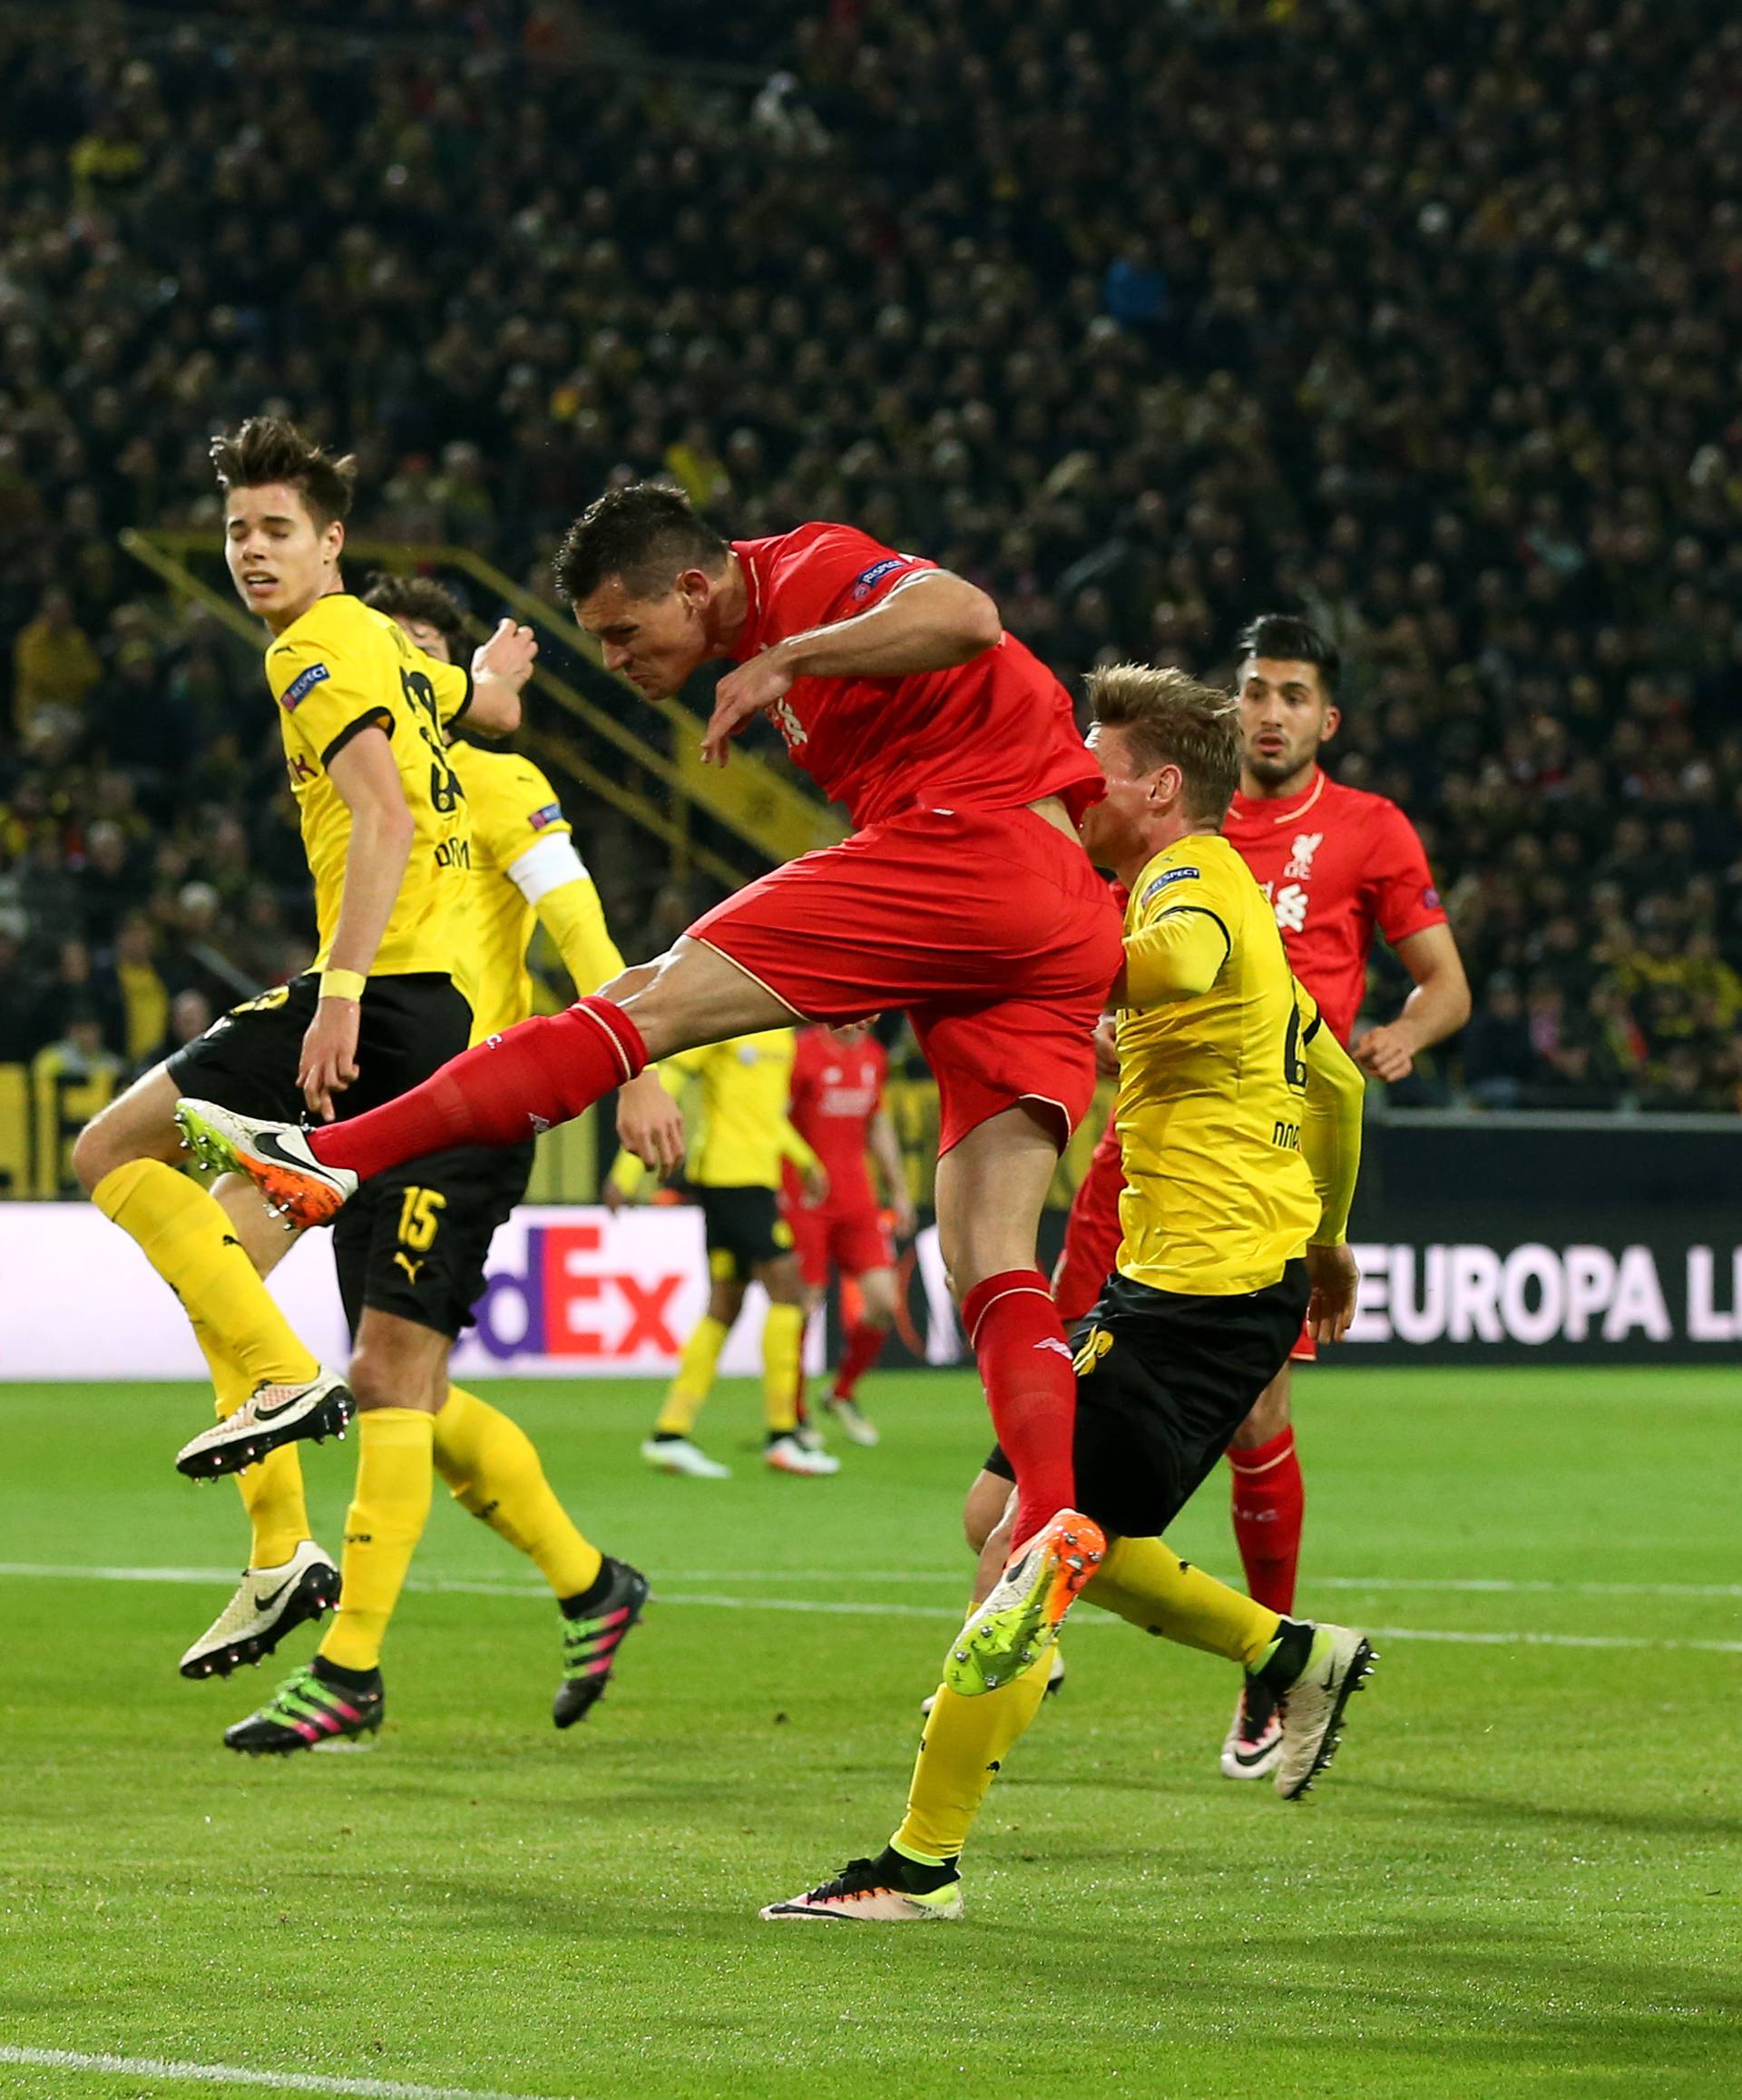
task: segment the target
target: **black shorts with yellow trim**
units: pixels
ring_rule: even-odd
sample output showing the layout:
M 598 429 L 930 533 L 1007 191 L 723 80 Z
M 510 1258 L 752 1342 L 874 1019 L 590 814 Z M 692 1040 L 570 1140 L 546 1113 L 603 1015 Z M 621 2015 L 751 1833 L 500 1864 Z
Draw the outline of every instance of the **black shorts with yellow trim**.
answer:
M 523 1196 L 530 1164 L 531 1144 L 501 1151 L 472 1148 L 420 1160 L 366 1184 L 334 1226 L 334 1254 L 347 1318 L 354 1334 L 364 1305 L 375 1305 L 449 1336 L 457 1336 L 482 1289 L 484 1260 L 495 1227 Z M 307 1107 L 296 1082 L 302 1041 L 319 1000 L 319 976 L 311 972 L 235 1007 L 165 1062 L 181 1093 L 215 1101 L 243 1114 L 299 1122 Z M 467 1046 L 472 1025 L 471 1007 L 450 978 L 436 972 L 369 977 L 360 1000 L 356 1082 L 333 1096 L 338 1120 L 346 1120 L 408 1091 Z
M 203 1035 L 170 1055 L 165 1067 L 181 1094 L 211 1101 L 246 1115 L 298 1122 L 307 1110 L 297 1079 L 302 1040 L 319 1003 L 319 976 L 312 971 L 244 1003 L 218 1018 Z M 472 1025 L 471 1006 L 450 977 L 436 972 L 369 977 L 359 1004 L 357 1081 L 333 1096 L 336 1114 L 342 1121 L 384 1104 L 422 1082 L 467 1046 Z
M 760 1185 L 706 1186 L 697 1184 L 692 1191 L 702 1212 L 710 1277 L 714 1281 L 749 1283 L 758 1269 L 790 1251 L 794 1244 L 791 1228 L 781 1216 L 776 1191 Z
M 464 1330 L 484 1290 L 485 1262 L 494 1232 L 524 1198 L 533 1159 L 533 1143 L 529 1140 L 512 1147 L 463 1147 L 425 1156 L 367 1182 L 340 1212 L 333 1226 L 334 1256 L 347 1320 L 354 1338 L 366 1308 L 393 1315 L 455 1339 Z
M 1295 1261 L 1277 1282 L 1258 1291 L 1226 1296 L 1189 1295 L 1159 1290 L 1118 1274 L 1112 1276 L 1081 1332 L 1076 1359 L 1077 1398 L 1073 1455 L 1078 1506 L 1112 1535 L 1140 1537 L 1162 1535 L 1211 1471 L 1256 1400 L 1282 1369 L 1299 1337 L 1309 1293 L 1304 1263 Z M 1008 1479 L 1015 1476 L 1002 1449 L 995 1445 L 984 1469 Z

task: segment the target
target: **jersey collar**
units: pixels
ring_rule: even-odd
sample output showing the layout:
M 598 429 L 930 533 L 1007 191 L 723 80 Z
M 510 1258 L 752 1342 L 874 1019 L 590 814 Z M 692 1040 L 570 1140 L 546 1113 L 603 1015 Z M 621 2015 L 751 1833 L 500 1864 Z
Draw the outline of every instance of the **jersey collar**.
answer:
M 1253 822 L 1269 821 L 1277 825 L 1294 822 L 1315 806 L 1328 785 L 1328 776 L 1316 764 L 1309 786 L 1294 797 L 1278 801 L 1267 799 L 1250 799 L 1238 789 L 1230 807 L 1230 814 L 1240 820 Z
M 743 663 L 760 652 L 759 633 L 762 616 L 760 581 L 752 561 L 750 542 L 731 542 L 731 552 L 737 556 L 748 594 L 748 610 L 743 629 L 729 653 L 731 660 Z

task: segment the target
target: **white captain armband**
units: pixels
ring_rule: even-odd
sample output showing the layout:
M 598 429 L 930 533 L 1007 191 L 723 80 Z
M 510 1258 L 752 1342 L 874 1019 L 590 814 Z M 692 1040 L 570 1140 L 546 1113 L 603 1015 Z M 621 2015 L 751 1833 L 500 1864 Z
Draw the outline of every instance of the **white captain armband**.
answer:
M 559 835 L 542 839 L 519 857 L 506 871 L 529 906 L 535 908 L 546 895 L 573 881 L 592 878 L 570 836 Z

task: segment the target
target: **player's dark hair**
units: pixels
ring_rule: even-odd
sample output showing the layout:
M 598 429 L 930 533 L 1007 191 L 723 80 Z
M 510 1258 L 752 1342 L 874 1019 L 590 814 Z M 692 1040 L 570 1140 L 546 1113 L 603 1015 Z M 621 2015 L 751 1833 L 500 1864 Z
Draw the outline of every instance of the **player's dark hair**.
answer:
M 370 578 L 362 603 L 391 617 L 413 620 L 435 628 L 445 640 L 451 662 L 462 664 L 465 660 L 466 632 L 462 606 L 450 591 L 434 578 L 377 571 Z
M 1147 773 L 1165 764 L 1178 765 L 1183 777 L 1185 810 L 1195 821 L 1223 822 L 1241 773 L 1238 702 L 1230 693 L 1196 682 L 1180 670 L 1126 662 L 1090 672 L 1086 686 L 1097 722 L 1124 731 L 1134 761 Z
M 617 579 L 633 598 L 661 596 L 685 569 L 719 570 L 730 552 L 727 541 L 694 512 L 686 496 L 664 485 L 644 482 L 614 488 L 596 499 L 569 528 L 553 563 L 557 588 L 563 599 L 572 604 L 582 603 L 609 579 Z
M 246 419 L 237 430 L 213 438 L 209 452 L 220 487 L 225 491 L 281 483 L 297 488 L 318 529 L 349 515 L 357 465 L 351 456 L 336 459 L 308 439 L 286 418 L 256 417 Z
M 1308 662 L 1316 668 L 1321 687 L 1326 698 L 1335 700 L 1341 670 L 1341 653 L 1333 641 L 1304 616 L 1266 613 L 1254 618 L 1242 632 L 1237 643 L 1241 662 L 1254 658 Z

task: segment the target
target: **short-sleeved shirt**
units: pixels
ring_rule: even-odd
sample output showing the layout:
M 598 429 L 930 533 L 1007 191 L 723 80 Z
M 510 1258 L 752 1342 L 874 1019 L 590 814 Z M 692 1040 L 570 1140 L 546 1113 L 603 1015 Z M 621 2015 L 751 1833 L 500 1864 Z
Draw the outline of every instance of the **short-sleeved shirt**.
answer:
M 1291 972 L 1268 903 L 1229 842 L 1212 833 L 1181 839 L 1150 859 L 1134 885 L 1124 921 L 1128 999 L 1117 1016 L 1120 1079 L 1115 1114 L 1124 1168 L 1119 1273 L 1154 1289 L 1198 1296 L 1257 1291 L 1275 1283 L 1318 1226 L 1323 1208 L 1299 1141 L 1307 1078 L 1302 1039 L 1319 1022 L 1316 1006 Z M 1208 990 L 1169 996 L 1164 981 L 1168 953 L 1145 948 L 1150 932 L 1158 943 L 1202 944 Z
M 278 710 L 282 743 L 316 895 L 319 969 L 328 963 L 338 916 L 352 829 L 351 811 L 329 777 L 330 762 L 364 730 L 377 726 L 387 733 L 414 823 L 414 840 L 398 896 L 370 968 L 370 976 L 435 971 L 456 976 L 470 996 L 472 972 L 465 925 L 470 878 L 470 821 L 465 798 L 447 758 L 443 729 L 464 714 L 473 692 L 470 671 L 434 660 L 416 646 L 392 619 L 344 593 L 324 596 L 273 641 L 265 653 L 266 673 Z
M 1223 829 L 1269 899 L 1292 967 L 1312 995 L 1336 1040 L 1346 1045 L 1365 995 L 1366 974 L 1375 927 L 1392 946 L 1446 918 L 1420 838 L 1398 805 L 1381 796 L 1339 785 L 1317 769 L 1302 794 L 1281 800 L 1253 800 L 1237 792 Z
M 1021 642 L 1005 633 L 994 645 L 963 665 L 894 678 L 800 678 L 768 712 L 794 761 L 861 829 L 906 812 L 940 806 L 999 810 L 1060 795 L 1074 818 L 1104 790 L 1099 768 L 1084 750 L 1065 689 Z M 844 621 L 871 610 L 937 567 L 922 557 L 897 552 L 850 526 L 812 522 L 778 537 L 733 543 L 749 593 L 749 616 L 731 654 L 741 662 L 794 634 Z
M 886 1051 L 873 1035 L 846 1044 L 827 1027 L 811 1027 L 799 1031 L 791 1082 L 790 1115 L 794 1126 L 817 1153 L 828 1177 L 828 1192 L 821 1208 L 832 1214 L 876 1211 L 876 1204 L 866 1166 L 870 1126 L 882 1104 L 887 1069 Z M 788 1195 L 794 1193 L 795 1174 L 788 1173 Z

